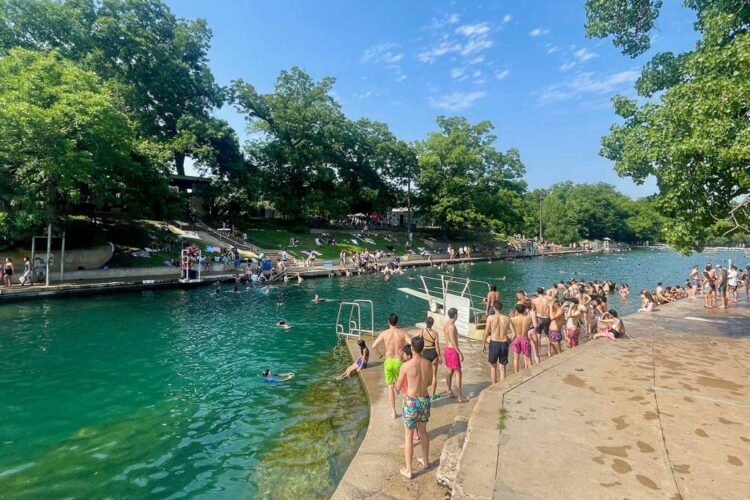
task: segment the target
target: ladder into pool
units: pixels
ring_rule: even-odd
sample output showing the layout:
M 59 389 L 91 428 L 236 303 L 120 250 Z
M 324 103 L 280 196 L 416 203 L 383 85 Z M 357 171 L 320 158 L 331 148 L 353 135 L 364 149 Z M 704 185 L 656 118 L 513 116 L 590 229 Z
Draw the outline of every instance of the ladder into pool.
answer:
M 343 338 L 361 338 L 362 334 L 368 333 L 374 337 L 374 308 L 372 300 L 358 300 L 360 299 L 349 302 L 344 302 L 340 303 L 336 322 L 336 334 Z M 363 324 L 363 305 L 365 309 L 365 320 L 368 319 L 367 309 L 369 308 L 369 324 Z

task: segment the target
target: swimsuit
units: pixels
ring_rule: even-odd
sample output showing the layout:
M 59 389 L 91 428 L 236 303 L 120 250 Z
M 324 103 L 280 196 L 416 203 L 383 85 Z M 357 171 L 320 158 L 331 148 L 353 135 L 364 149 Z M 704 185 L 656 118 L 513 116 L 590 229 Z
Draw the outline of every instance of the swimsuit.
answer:
M 567 338 L 568 348 L 572 348 L 579 345 L 579 341 L 580 331 L 578 328 L 567 328 Z
M 461 363 L 460 356 L 457 350 L 451 347 L 446 347 L 444 350 L 444 356 L 446 368 L 453 370 L 461 371 Z
M 384 369 L 384 373 L 386 385 L 390 385 L 395 384 L 398 378 L 400 369 L 402 362 L 400 359 L 394 358 L 386 358 L 383 364 Z
M 530 342 L 528 338 L 523 336 L 516 336 L 513 340 L 511 345 L 514 353 L 517 354 L 522 353 L 526 356 L 530 356 L 531 352 L 531 346 Z
M 269 383 L 275 383 L 279 382 L 279 380 L 277 376 L 273 375 L 268 375 L 270 376 L 265 377 L 265 381 Z
M 414 429 L 417 427 L 417 423 L 428 423 L 430 416 L 430 397 L 411 397 L 407 395 L 404 397 L 403 410 L 403 425 L 409 429 Z
M 505 365 L 508 363 L 509 347 L 509 341 L 494 341 L 490 340 L 489 346 L 489 350 L 488 359 L 489 363 L 493 365 L 499 362 L 500 364 Z
M 430 335 L 427 330 L 422 330 L 420 333 L 421 338 L 425 341 L 425 346 L 422 352 L 422 356 L 431 363 L 439 356 L 435 347 L 435 338 Z M 425 333 L 427 333 L 427 337 L 425 337 Z M 428 346 L 428 342 L 431 344 Z
M 556 331 L 550 330 L 548 337 L 549 342 L 554 343 L 560 343 L 563 337 L 561 332 L 560 331 Z
M 356 362 L 357 366 L 362 368 L 363 369 L 367 367 L 367 365 L 365 362 L 364 366 L 361 358 L 358 358 Z
M 13 272 L 12 268 L 9 266 L 4 268 L 4 274 L 7 276 L 12 276 Z
M 539 323 L 536 329 L 540 334 L 545 334 L 545 335 L 549 333 L 549 329 L 551 322 L 550 318 L 540 317 L 538 317 Z

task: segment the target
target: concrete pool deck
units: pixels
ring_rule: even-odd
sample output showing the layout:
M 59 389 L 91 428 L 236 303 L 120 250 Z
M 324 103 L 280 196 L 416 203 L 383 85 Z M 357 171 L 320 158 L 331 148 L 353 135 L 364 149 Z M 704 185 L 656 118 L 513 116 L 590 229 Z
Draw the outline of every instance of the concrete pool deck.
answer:
M 451 446 L 448 434 L 455 416 L 468 417 L 468 428 L 455 459 L 457 472 L 451 491 L 436 484 L 436 465 L 409 482 L 398 475 L 403 462 L 401 422 L 389 419 L 380 365 L 361 373 L 371 401 L 370 428 L 334 496 L 338 498 L 441 498 L 445 496 L 483 498 L 747 498 L 750 485 L 750 308 L 746 301 L 727 310 L 704 310 L 701 299 L 685 300 L 664 306 L 652 314 L 636 313 L 625 318 L 627 329 L 636 338 L 624 341 L 597 340 L 572 349 L 488 388 L 488 369 L 479 342 L 464 341 L 467 384 L 475 396 L 463 406 L 452 401 L 436 406 L 430 425 L 432 463 L 436 462 L 446 441 Z

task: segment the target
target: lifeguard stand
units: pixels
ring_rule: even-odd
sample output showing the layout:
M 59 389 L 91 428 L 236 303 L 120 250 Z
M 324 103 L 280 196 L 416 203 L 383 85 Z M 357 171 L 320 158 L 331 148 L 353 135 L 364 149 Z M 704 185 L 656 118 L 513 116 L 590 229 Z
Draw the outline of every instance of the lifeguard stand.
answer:
M 183 248 L 181 254 L 181 274 L 180 283 L 201 283 L 201 261 L 202 254 L 199 248 L 197 253 L 191 252 L 189 248 Z M 197 271 L 193 269 L 194 259 L 196 259 L 197 267 Z

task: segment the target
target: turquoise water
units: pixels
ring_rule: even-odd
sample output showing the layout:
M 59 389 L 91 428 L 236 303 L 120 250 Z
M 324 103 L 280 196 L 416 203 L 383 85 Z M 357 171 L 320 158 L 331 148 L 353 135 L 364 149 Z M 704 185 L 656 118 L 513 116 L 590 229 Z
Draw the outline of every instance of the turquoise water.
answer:
M 0 307 L 0 486 L 3 497 L 122 497 L 191 498 L 319 497 L 331 494 L 366 431 L 368 410 L 358 379 L 336 382 L 332 378 L 350 363 L 347 351 L 338 344 L 333 328 L 339 299 L 368 298 L 375 302 L 377 327 L 383 327 L 388 312 L 397 311 L 406 325 L 424 319 L 425 303 L 396 291 L 399 286 L 418 287 L 417 274 L 440 274 L 436 269 L 419 268 L 385 283 L 381 276 L 310 280 L 303 283 L 231 293 L 229 285 L 216 297 L 213 287 L 10 304 Z M 743 266 L 747 260 L 741 253 L 682 257 L 668 251 L 636 251 L 618 255 L 549 257 L 538 259 L 456 266 L 449 273 L 497 282 L 505 298 L 520 288 L 529 290 L 573 277 L 629 282 L 634 290 L 655 285 L 682 283 L 693 263 L 717 262 L 731 258 Z M 272 386 L 263 382 L 259 374 L 266 367 L 278 372 L 293 371 L 297 375 L 289 382 Z M 625 301 L 613 296 L 609 304 L 626 314 L 638 308 L 637 294 Z M 286 332 L 273 325 L 282 318 L 295 326 Z M 333 300 L 316 305 L 309 302 L 314 293 Z

